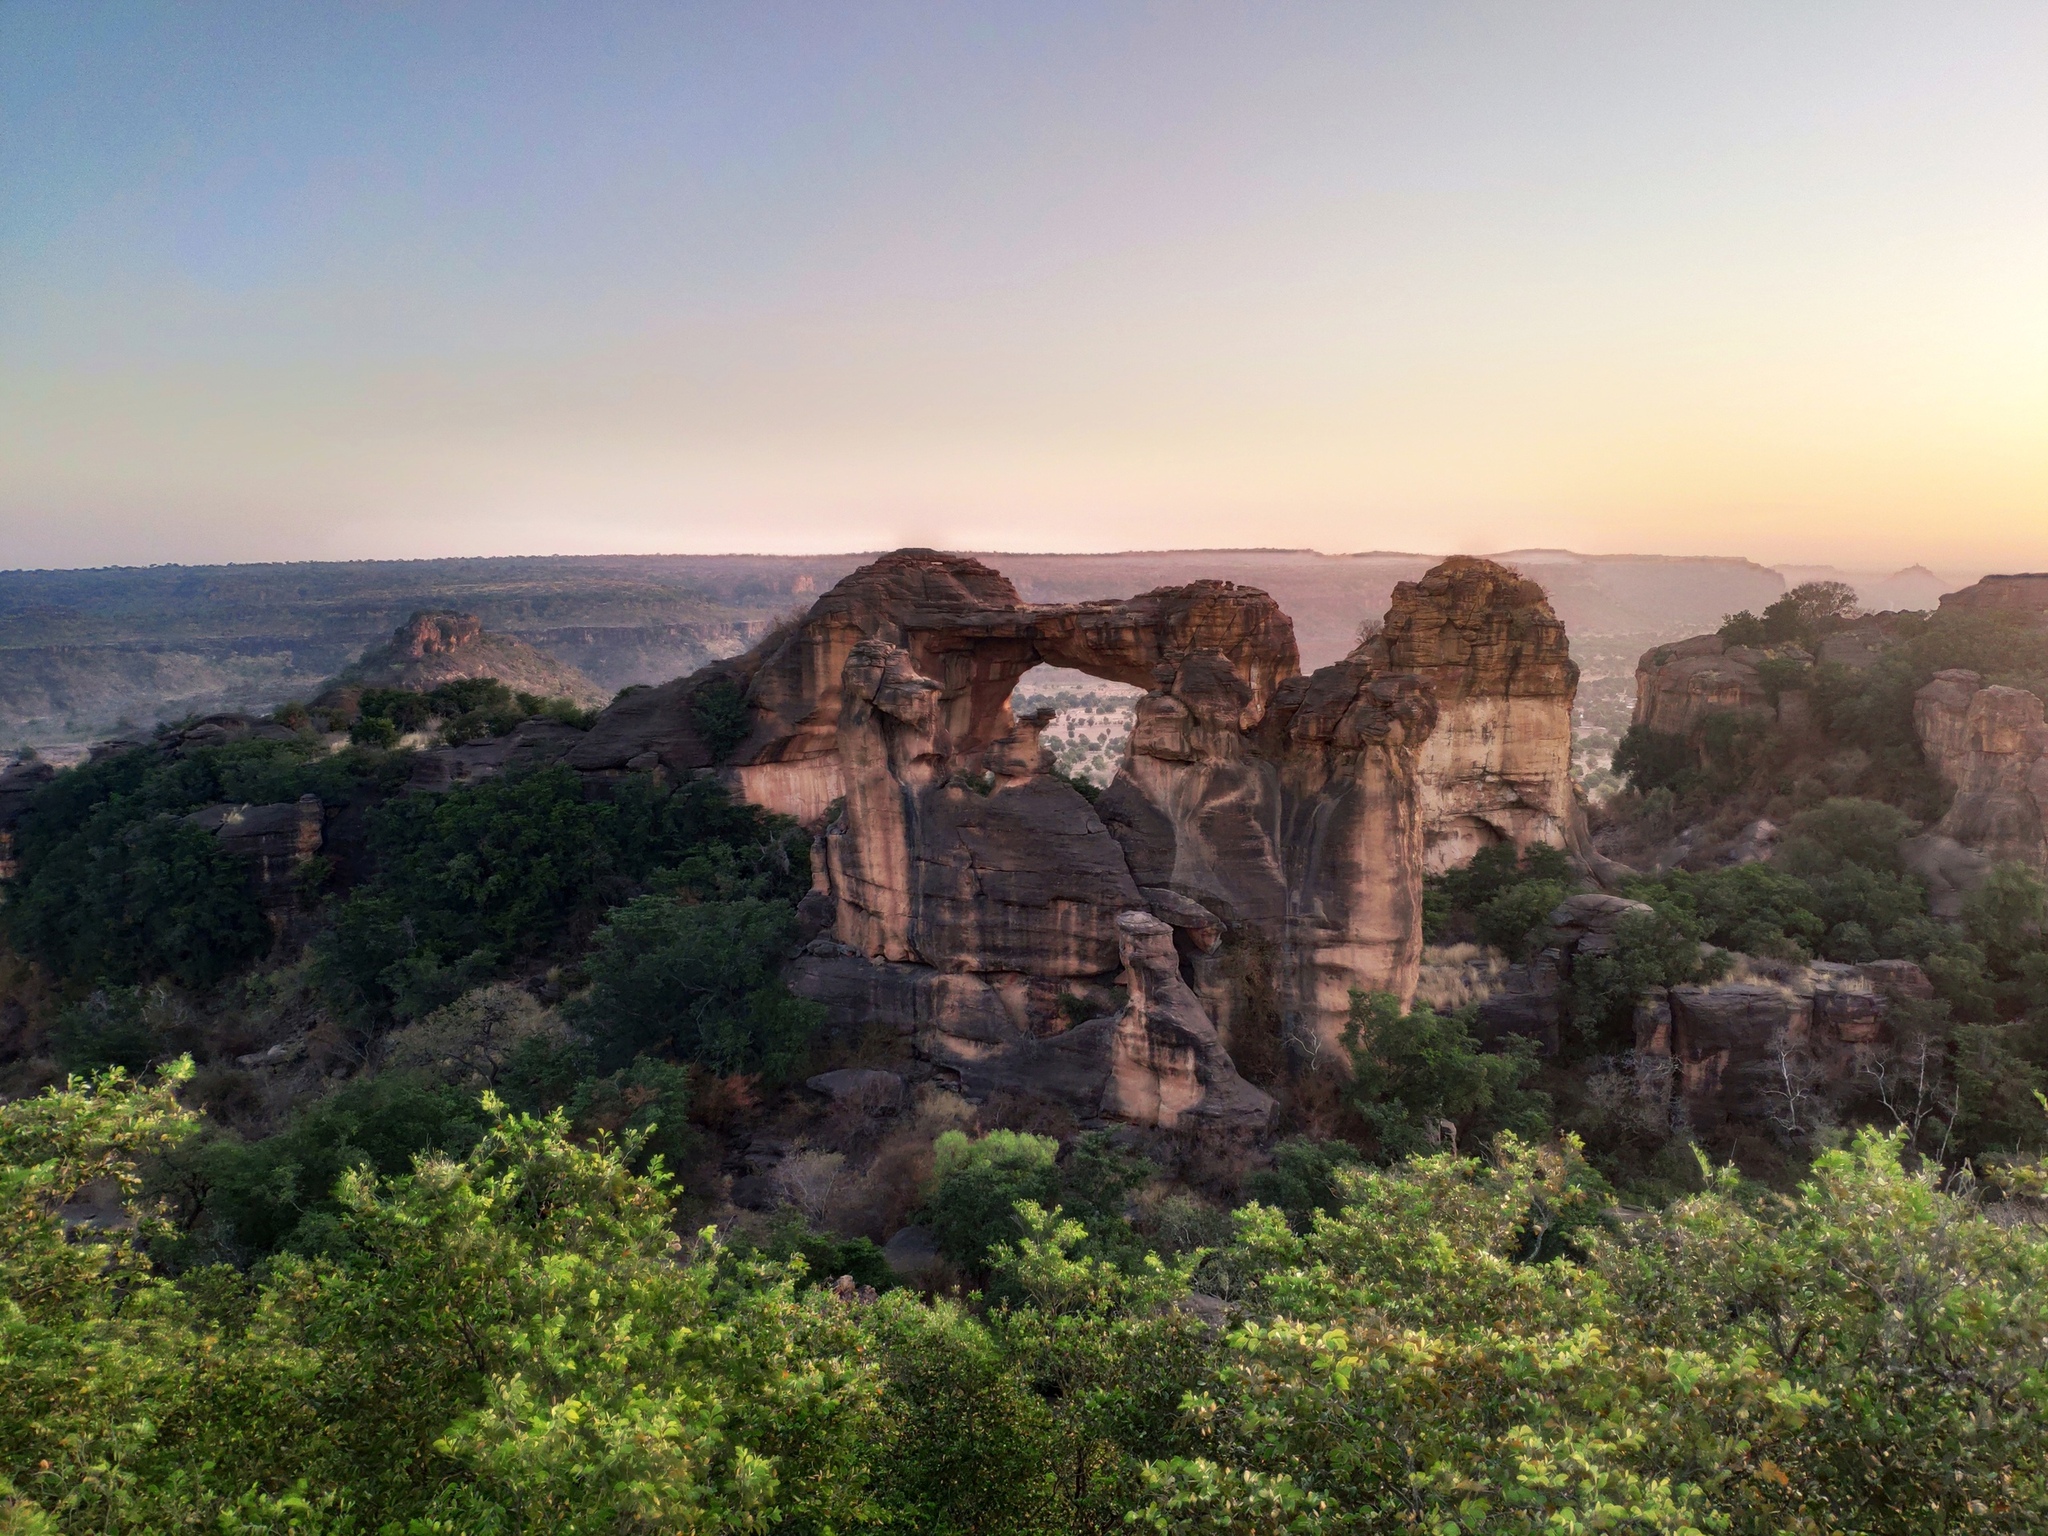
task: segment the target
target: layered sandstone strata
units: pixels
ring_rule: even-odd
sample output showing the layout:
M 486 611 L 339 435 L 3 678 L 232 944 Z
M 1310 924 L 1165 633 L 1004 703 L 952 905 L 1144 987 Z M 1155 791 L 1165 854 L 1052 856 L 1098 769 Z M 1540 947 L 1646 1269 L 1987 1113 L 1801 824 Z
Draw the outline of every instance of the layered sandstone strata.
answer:
M 1080 1108 L 1155 1125 L 1241 1124 L 1262 1114 L 1263 1097 L 1236 1075 L 1218 1019 L 1231 1003 L 1213 956 L 1227 931 L 1268 946 L 1277 1005 L 1295 1045 L 1313 1055 L 1337 1045 L 1353 988 L 1411 995 L 1420 958 L 1420 885 L 1435 825 L 1444 850 L 1495 840 L 1567 842 L 1573 806 L 1567 770 L 1574 670 L 1541 590 L 1487 561 L 1454 561 L 1400 591 L 1383 633 L 1341 663 L 1301 677 L 1290 620 L 1264 592 L 1216 580 L 1095 603 L 1025 604 L 1003 576 L 972 559 L 901 550 L 851 574 L 798 620 L 744 656 L 617 702 L 564 759 L 584 771 L 715 771 L 748 799 L 814 826 L 817 889 L 805 909 L 830 930 L 797 967 L 797 987 L 848 1018 L 896 1018 L 927 1057 L 984 1092 L 1029 1081 Z M 1017 718 L 1009 706 L 1016 681 L 1042 663 L 1144 687 L 1118 780 L 1093 804 L 1050 772 L 1038 718 Z M 744 721 L 716 762 L 704 701 L 743 699 Z M 1457 750 L 1426 757 L 1445 709 L 1459 722 Z
M 1454 556 L 1415 581 L 1397 584 L 1382 631 L 1366 647 L 1373 671 L 1419 677 L 1435 693 L 1437 723 L 1419 752 L 1416 771 L 1428 871 L 1435 873 L 1464 864 L 1481 848 L 1497 842 L 1568 847 L 1575 814 L 1575 787 L 1570 773 L 1572 713 L 1579 671 L 1570 657 L 1565 630 L 1539 584 L 1488 560 Z
M 1975 672 L 1954 670 L 1941 673 L 1914 695 L 1914 720 L 1927 762 L 1956 793 L 1948 811 L 1908 852 L 1915 865 L 1933 867 L 1954 848 L 1976 856 L 1978 866 L 2011 860 L 2048 874 L 2048 735 L 2041 698 L 2026 689 L 1984 684 Z M 1973 869 L 1960 867 L 1945 883 L 1967 888 Z

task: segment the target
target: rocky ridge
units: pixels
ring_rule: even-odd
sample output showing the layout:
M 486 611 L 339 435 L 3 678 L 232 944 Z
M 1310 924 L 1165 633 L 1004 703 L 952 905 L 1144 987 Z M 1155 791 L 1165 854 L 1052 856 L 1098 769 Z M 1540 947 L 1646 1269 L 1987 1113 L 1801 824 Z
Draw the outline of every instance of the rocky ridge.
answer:
M 345 688 L 392 687 L 426 692 L 441 684 L 464 679 L 494 678 L 511 690 L 543 697 L 567 698 L 584 707 L 605 703 L 608 696 L 586 676 L 523 641 L 486 631 L 476 615 L 442 611 L 418 611 L 396 629 L 387 643 L 371 648 L 334 678 L 323 693 Z

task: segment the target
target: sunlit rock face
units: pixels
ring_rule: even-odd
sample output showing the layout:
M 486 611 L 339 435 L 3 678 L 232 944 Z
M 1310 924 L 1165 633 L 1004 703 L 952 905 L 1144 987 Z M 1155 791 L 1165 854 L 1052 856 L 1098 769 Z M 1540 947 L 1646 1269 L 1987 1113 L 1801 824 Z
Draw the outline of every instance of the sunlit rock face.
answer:
M 1302 677 L 1290 620 L 1263 591 L 1215 580 L 1093 603 L 1027 605 L 1002 575 L 972 559 L 907 549 L 858 570 L 750 654 L 618 701 L 578 748 L 575 767 L 716 772 L 748 799 L 815 828 L 816 909 L 831 930 L 797 968 L 797 987 L 851 1017 L 896 998 L 921 1052 L 983 1092 L 1030 1082 L 1091 1112 L 1163 1126 L 1247 1126 L 1265 1115 L 1265 1098 L 1238 1077 L 1213 1018 L 1189 983 L 1224 931 L 1242 931 L 1273 947 L 1273 984 L 1297 1051 L 1336 1052 L 1353 988 L 1411 996 L 1420 959 L 1420 883 L 1431 852 L 1496 840 L 1565 842 L 1570 817 L 1569 712 L 1577 675 L 1540 588 L 1487 561 L 1453 561 L 1399 591 L 1383 634 L 1338 665 Z M 1093 804 L 1050 772 L 1040 717 L 1017 718 L 1009 703 L 1016 681 L 1046 663 L 1145 688 L 1117 780 Z M 744 695 L 744 719 L 715 763 L 700 702 L 711 688 Z M 1444 711 L 1458 721 L 1457 751 L 1429 756 Z
M 2040 698 L 2026 689 L 1984 684 L 1975 672 L 1944 671 L 1917 692 L 1914 703 L 1915 723 L 1927 762 L 1956 793 L 1949 810 L 1908 855 L 1930 863 L 1945 841 L 1978 856 L 1981 866 L 2012 860 L 2048 874 L 2048 733 Z M 1967 889 L 1968 876 L 1954 882 Z
M 1663 734 L 1688 736 L 1707 714 L 1719 712 L 1769 714 L 1772 708 L 1755 663 L 1765 654 L 1745 647 L 1729 647 L 1719 634 L 1706 634 L 1654 647 L 1639 660 L 1636 672 L 1637 700 L 1632 723 Z
M 1397 584 L 1382 631 L 1365 646 L 1375 673 L 1411 674 L 1427 683 L 1435 695 L 1437 721 L 1418 752 L 1416 768 L 1426 869 L 1433 874 L 1462 864 L 1482 847 L 1499 842 L 1569 846 L 1575 793 L 1571 773 L 1571 714 L 1579 680 L 1564 630 L 1540 585 L 1493 561 L 1456 556 L 1437 565 L 1419 581 Z

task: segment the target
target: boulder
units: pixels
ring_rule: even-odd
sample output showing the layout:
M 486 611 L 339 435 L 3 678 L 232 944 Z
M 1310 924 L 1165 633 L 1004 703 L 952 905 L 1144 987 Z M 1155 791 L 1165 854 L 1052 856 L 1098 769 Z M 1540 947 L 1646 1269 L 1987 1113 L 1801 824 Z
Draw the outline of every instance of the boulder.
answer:
M 1713 986 L 1679 986 L 1670 989 L 1672 1053 L 1677 1063 L 1678 1093 L 1688 1121 L 1695 1130 L 1710 1133 L 1732 1122 L 1767 1123 L 1778 1107 L 1773 1098 L 1781 1054 L 1806 1052 L 1812 1005 L 1786 988 L 1759 984 Z
M 1561 956 L 1556 949 L 1547 949 L 1533 961 L 1508 967 L 1501 977 L 1501 987 L 1478 1005 L 1476 1037 L 1483 1043 L 1490 1044 L 1512 1035 L 1534 1041 L 1542 1055 L 1554 1055 L 1559 1047 L 1568 999 Z
M 309 792 L 296 801 L 259 805 L 215 804 L 189 814 L 182 819 L 213 834 L 220 846 L 244 865 L 260 901 L 274 925 L 280 923 L 296 904 L 298 894 L 292 876 L 321 850 L 324 840 L 324 810 L 320 800 Z
M 1268 1129 L 1276 1106 L 1272 1098 L 1239 1076 L 1206 1011 L 1182 978 L 1170 927 L 1145 912 L 1126 912 L 1117 921 L 1130 999 L 1118 1018 L 1111 1038 L 1102 1112 L 1130 1123 L 1165 1130 L 1205 1129 L 1229 1136 L 1254 1137 Z
M 931 1274 L 942 1266 L 943 1260 L 935 1237 L 928 1229 L 917 1226 L 906 1226 L 891 1236 L 883 1246 L 883 1256 L 891 1271 L 901 1279 L 914 1282 Z
M 1151 915 L 1175 929 L 1176 943 L 1194 955 L 1205 956 L 1213 954 L 1221 945 L 1224 935 L 1224 925 L 1209 909 L 1174 891 L 1157 887 L 1140 887 L 1140 895 Z
M 524 720 L 507 735 L 419 752 L 414 757 L 408 786 L 416 791 L 436 792 L 489 779 L 503 773 L 529 771 L 559 762 L 584 740 L 587 732 L 563 722 L 544 718 Z
M 1733 654 L 1717 633 L 1654 647 L 1639 659 L 1636 670 L 1637 700 L 1632 723 L 1663 734 L 1689 735 L 1705 715 L 1718 711 L 1768 715 L 1772 707 L 1752 657 L 1761 659 L 1761 653 L 1737 649 Z
M 57 771 L 47 762 L 31 759 L 13 763 L 0 772 L 0 880 L 11 879 L 17 871 L 14 849 L 15 829 L 36 792 L 55 777 Z

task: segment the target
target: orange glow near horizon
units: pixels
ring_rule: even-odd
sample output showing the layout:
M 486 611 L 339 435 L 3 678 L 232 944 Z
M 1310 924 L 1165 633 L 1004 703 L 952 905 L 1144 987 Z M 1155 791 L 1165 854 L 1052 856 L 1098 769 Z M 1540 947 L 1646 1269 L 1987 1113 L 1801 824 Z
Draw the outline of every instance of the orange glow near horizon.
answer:
M 2048 11 L 1903 5 L 1528 8 L 1503 4 L 1452 13 L 1049 7 L 1000 19 L 957 12 L 638 14 L 602 38 L 537 9 L 487 39 L 447 17 L 366 13 L 220 29 L 171 14 L 119 37 L 55 8 L 0 21 L 0 399 L 0 566 L 509 553 L 838 551 L 912 544 L 1027 550 L 1277 546 L 1477 552 L 1537 546 L 1879 567 L 2048 569 Z

